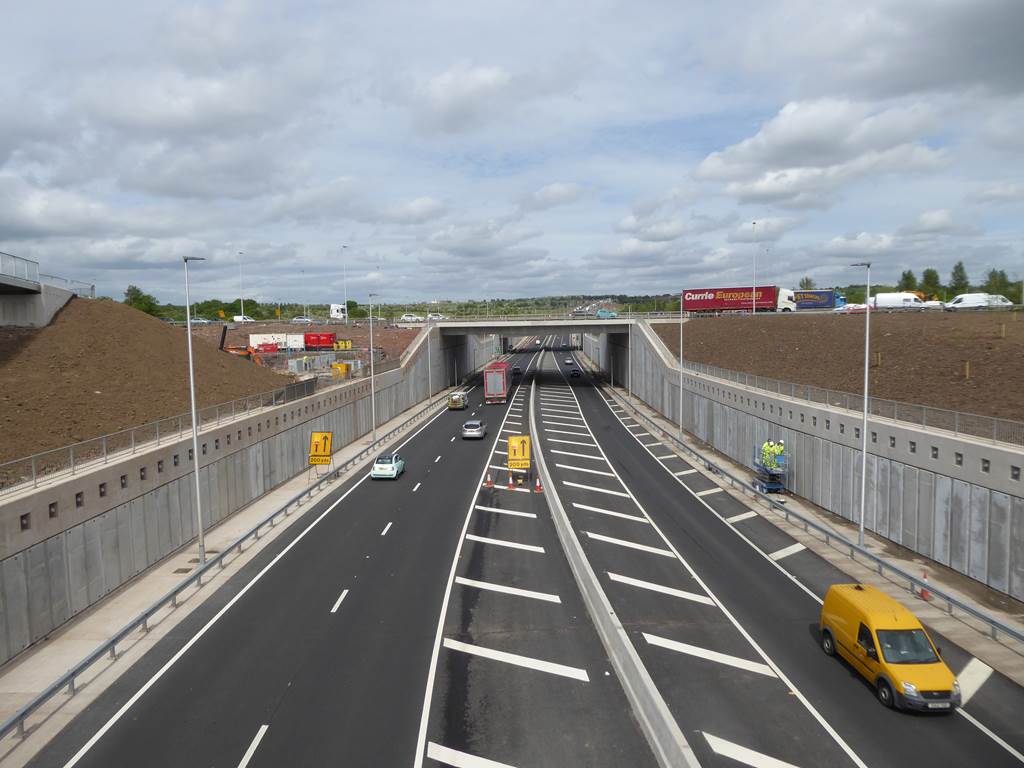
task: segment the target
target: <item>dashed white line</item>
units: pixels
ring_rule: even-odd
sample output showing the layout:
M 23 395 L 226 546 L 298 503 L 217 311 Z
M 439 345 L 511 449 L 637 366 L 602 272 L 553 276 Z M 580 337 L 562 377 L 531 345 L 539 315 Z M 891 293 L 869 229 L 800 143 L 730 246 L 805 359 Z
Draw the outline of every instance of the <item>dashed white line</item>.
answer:
M 572 505 L 575 508 L 598 513 L 642 523 L 649 524 L 646 518 L 641 517 L 619 512 L 573 502 Z
M 617 574 L 612 572 L 608 572 L 608 577 L 613 581 L 644 589 L 704 604 L 709 605 L 715 605 L 714 601 L 707 596 L 654 583 Z
M 390 520 L 381 532 L 380 536 L 385 536 L 388 532 L 392 525 L 392 521 L 391 523 Z
M 629 498 L 628 494 L 623 492 L 605 489 L 564 480 L 561 482 L 567 486 L 598 492 L 625 498 Z
M 776 677 L 775 673 L 769 665 L 757 662 L 676 641 L 646 633 L 641 633 L 649 644 L 693 656 L 702 658 L 719 663 L 771 677 Z
M 436 761 L 455 768 L 514 768 L 513 766 L 473 755 L 446 747 L 430 741 L 427 746 L 427 757 Z
M 421 482 L 417 482 L 415 486 L 413 487 L 412 492 L 416 492 L 419 488 L 421 486 Z
M 723 491 L 724 489 L 722 487 L 716 486 L 716 487 L 697 492 L 696 491 L 696 496 L 702 497 L 715 494 Z
M 450 440 L 450 442 L 454 442 L 456 438 L 454 437 L 456 436 L 452 436 Z
M 589 677 L 586 670 L 546 661 L 470 644 L 446 638 L 444 642 L 445 647 L 451 650 L 459 651 L 526 668 L 570 678 L 589 683 Z
M 336 613 L 340 606 L 343 601 L 349 592 L 349 589 L 344 589 L 339 596 L 330 611 L 332 614 Z
M 712 750 L 719 755 L 755 768 L 798 768 L 794 765 L 777 759 L 715 736 L 706 732 L 702 732 Z
M 769 554 L 769 557 L 773 560 L 777 561 L 797 553 L 807 548 L 801 543 L 798 542 Z
M 992 668 L 973 656 L 957 677 L 960 684 L 962 701 L 964 707 L 982 685 L 986 682 L 993 672 Z
M 758 513 L 754 511 L 746 511 L 748 512 L 740 513 L 728 518 L 726 518 L 726 522 L 733 524 L 741 521 L 756 517 L 758 516 Z
M 441 457 L 441 455 L 439 455 L 435 458 L 434 463 L 438 463 L 440 461 Z
M 244 754 L 237 768 L 246 768 L 256 751 L 269 726 L 268 724 L 263 724 L 260 728 Z
M 661 548 L 650 546 L 587 531 L 584 532 L 588 538 L 628 548 L 668 557 L 673 558 L 676 556 L 671 551 Z
M 535 513 L 517 511 L 476 504 L 474 509 L 504 514 L 512 516 L 517 516 L 535 519 L 537 517 Z
M 473 534 L 467 534 L 465 538 L 471 541 L 527 551 L 544 554 L 545 552 L 544 547 L 503 540 L 480 536 Z
M 465 578 L 460 576 L 455 579 L 456 583 L 466 586 L 517 596 L 530 598 L 555 603 L 561 603 L 560 596 L 553 594 L 540 592 L 502 585 Z

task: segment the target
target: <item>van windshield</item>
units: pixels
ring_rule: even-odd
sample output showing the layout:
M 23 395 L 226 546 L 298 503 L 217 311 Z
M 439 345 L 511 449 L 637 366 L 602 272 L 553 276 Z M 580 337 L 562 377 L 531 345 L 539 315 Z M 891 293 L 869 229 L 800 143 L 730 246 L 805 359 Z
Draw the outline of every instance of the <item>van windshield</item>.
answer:
M 924 631 L 920 629 L 911 630 L 877 630 L 876 634 L 885 662 L 899 664 L 917 664 L 934 663 L 939 660 Z

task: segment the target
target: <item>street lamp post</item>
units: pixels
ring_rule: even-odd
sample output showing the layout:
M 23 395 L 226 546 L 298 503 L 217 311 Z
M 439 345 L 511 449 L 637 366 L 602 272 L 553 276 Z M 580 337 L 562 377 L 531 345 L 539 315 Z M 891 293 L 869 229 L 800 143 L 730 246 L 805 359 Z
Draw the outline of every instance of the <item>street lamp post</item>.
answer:
M 379 295 L 371 292 L 369 295 L 370 315 L 370 343 L 369 356 L 370 360 L 371 398 L 372 442 L 376 443 L 376 419 L 375 396 L 374 365 L 373 326 L 373 299 Z
M 862 435 L 862 466 L 860 510 L 858 541 L 859 546 L 864 547 L 865 527 L 866 495 L 866 467 L 868 436 L 869 391 L 869 371 L 870 317 L 871 313 L 870 298 L 871 281 L 870 276 L 871 262 L 858 262 L 850 266 L 866 268 L 865 325 L 864 352 L 863 414 L 861 431 Z
M 341 247 L 341 255 L 343 263 L 343 289 L 344 311 L 345 324 L 348 325 L 349 319 L 348 314 L 347 283 L 347 261 L 345 260 L 343 251 L 347 249 L 347 245 L 342 244 Z
M 193 472 L 195 480 L 195 509 L 200 566 L 206 562 L 205 542 L 201 506 L 200 479 L 199 474 L 200 454 L 198 446 L 198 423 L 197 414 L 191 328 L 190 293 L 189 287 L 188 266 L 190 261 L 204 261 L 204 257 L 187 256 L 183 257 L 185 267 L 186 319 L 188 362 L 192 427 L 193 459 Z
M 244 308 L 243 271 L 242 257 L 244 256 L 244 252 L 240 251 L 237 253 L 239 262 L 239 275 L 240 297 L 240 314 L 244 317 L 245 313 Z
M 756 315 L 756 290 L 757 258 L 756 221 L 752 221 L 752 237 L 754 244 L 753 273 L 752 298 L 752 317 Z
M 632 332 L 633 322 L 632 317 L 631 304 L 627 306 L 627 313 L 629 317 L 628 336 L 628 350 L 627 361 L 628 365 L 627 372 L 627 388 L 629 400 L 632 400 L 632 388 L 631 384 L 632 380 L 633 357 Z
M 679 379 L 678 383 L 679 391 L 679 437 L 682 438 L 683 428 L 683 364 L 684 360 L 683 351 L 683 308 L 683 292 L 680 292 L 680 308 L 679 331 Z

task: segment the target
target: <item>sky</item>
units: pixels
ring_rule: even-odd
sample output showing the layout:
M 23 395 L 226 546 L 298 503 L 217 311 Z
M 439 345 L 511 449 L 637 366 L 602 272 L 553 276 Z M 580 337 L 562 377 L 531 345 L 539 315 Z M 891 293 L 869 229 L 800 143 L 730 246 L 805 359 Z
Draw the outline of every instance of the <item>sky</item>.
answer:
M 167 302 L 183 301 L 183 255 L 206 257 L 191 270 L 193 296 L 322 303 L 380 295 L 385 302 L 578 294 L 663 293 L 689 288 L 751 284 L 756 259 L 758 283 L 793 287 L 805 274 L 824 287 L 863 279 L 851 262 L 871 260 L 875 281 L 894 282 L 904 269 L 938 268 L 944 280 L 959 259 L 975 283 L 992 267 L 1024 279 L 1024 2 L 1013 0 L 808 0 L 689 2 L 642 0 L 332 3 L 321 0 L 193 2 L 93 0 L 87 4 L 38 0 L 5 9 L 0 84 L 0 250 L 39 261 L 42 272 L 95 283 L 100 294 L 119 297 L 131 283 Z

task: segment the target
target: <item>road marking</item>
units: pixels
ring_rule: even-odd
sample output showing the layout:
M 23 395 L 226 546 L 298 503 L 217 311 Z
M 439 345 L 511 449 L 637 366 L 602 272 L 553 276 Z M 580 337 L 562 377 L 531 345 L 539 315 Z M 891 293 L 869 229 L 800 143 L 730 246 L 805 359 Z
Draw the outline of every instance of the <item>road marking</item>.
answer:
M 578 410 L 563 409 L 550 406 L 541 405 L 541 411 L 542 415 L 548 415 L 557 418 L 567 418 L 582 421 L 585 419 L 575 414 L 579 414 Z
M 460 576 L 455 579 L 456 583 L 466 586 L 507 594 L 530 598 L 557 603 L 561 603 L 560 596 L 553 594 L 540 592 L 475 580 L 466 578 Z
M 960 706 L 965 706 L 973 696 L 988 679 L 993 671 L 991 667 L 973 656 L 957 677 L 960 684 L 962 701 Z
M 806 549 L 806 547 L 802 543 L 797 542 L 768 555 L 773 560 L 777 561 Z
M 438 463 L 440 461 L 441 457 L 441 455 L 439 455 L 435 458 L 434 463 Z
M 546 425 L 552 425 L 562 427 L 573 427 L 578 429 L 586 425 L 579 424 L 575 424 L 559 421 L 549 419 L 542 417 L 542 422 Z
M 716 604 L 707 596 L 629 577 L 620 575 L 612 572 L 608 572 L 608 577 L 613 581 L 644 589 L 692 601 L 713 606 Z
M 584 531 L 589 538 L 637 550 L 669 557 L 674 558 L 675 556 L 671 551 L 656 547 L 645 545 L 600 534 Z
M 545 432 L 550 433 L 569 435 L 578 436 L 590 436 L 590 432 L 579 432 L 557 429 L 545 428 Z
M 427 758 L 440 762 L 453 768 L 514 768 L 513 766 L 448 748 L 430 741 L 427 746 Z
M 455 438 L 455 436 L 452 436 L 450 440 L 450 442 L 454 442 Z
M 728 518 L 727 517 L 725 521 L 732 524 L 758 516 L 758 513 L 755 511 L 746 511 L 748 512 L 741 513 Z
M 506 422 L 508 424 L 513 424 L 520 427 L 522 426 L 522 422 L 518 420 L 512 419 L 507 419 Z
M 344 589 L 341 593 L 337 600 L 330 611 L 331 614 L 336 613 L 349 591 L 348 589 Z
M 681 476 L 685 476 L 696 473 L 699 470 L 692 468 L 684 470 L 672 473 L 677 477 Z
M 598 513 L 642 523 L 649 524 L 645 518 L 615 511 L 573 502 L 572 505 L 575 508 Z
M 660 442 L 653 442 L 649 443 L 643 443 L 644 447 L 649 448 L 657 446 L 663 446 L 664 444 Z M 648 433 L 637 433 L 638 435 L 641 434 L 650 434 Z
M 443 645 L 450 650 L 459 651 L 519 666 L 575 679 L 589 683 L 589 677 L 586 670 L 556 663 L 487 648 L 446 638 Z
M 389 521 L 382 531 L 380 535 L 382 537 L 386 535 L 393 523 Z
M 521 411 L 524 410 L 520 407 L 514 406 L 512 406 L 508 409 L 511 411 Z
M 545 551 L 543 547 L 504 540 L 484 537 L 473 534 L 467 534 L 465 538 L 476 542 L 500 546 L 539 553 L 544 553 Z
M 520 430 L 506 429 L 502 429 L 501 432 L 502 433 L 518 434 Z
M 585 422 L 584 418 L 561 413 L 552 413 L 548 411 L 542 411 L 541 414 L 542 421 L 552 423 L 556 423 L 556 420 L 567 420 Z M 581 425 L 575 424 L 574 426 L 578 427 Z
M 269 727 L 269 724 L 263 724 L 260 728 L 244 754 L 237 768 L 246 768 L 253 756 L 261 741 Z
M 978 720 L 968 713 L 962 708 L 957 708 L 955 711 L 966 719 L 1002 747 L 1019 761 L 1024 763 L 1024 755 L 1013 747 Z
M 562 482 L 564 485 L 616 496 L 625 498 L 629 498 L 629 494 L 618 491 L 610 490 L 563 480 Z
M 694 494 L 699 497 L 702 497 L 715 494 L 723 491 L 724 489 L 721 487 L 716 486 L 716 487 L 697 492 Z
M 503 451 L 495 449 L 495 450 L 491 452 L 495 454 L 507 455 L 507 451 Z
M 413 487 L 412 492 L 416 492 L 419 488 L 421 486 L 421 482 L 417 482 L 415 486 Z
M 502 443 L 506 443 L 509 441 L 505 438 L 499 438 L 497 441 L 497 442 Z
M 529 488 L 517 487 L 509 488 L 505 485 L 499 483 L 492 486 L 494 490 L 498 490 L 511 491 L 525 493 L 531 493 L 531 490 Z M 492 490 L 489 487 L 488 490 Z
M 702 733 L 712 750 L 717 754 L 753 768 L 797 768 L 795 765 L 782 761 L 720 738 L 706 732 Z
M 649 644 L 681 653 L 706 659 L 737 668 L 776 678 L 775 673 L 769 665 L 757 662 L 664 638 L 646 633 L 642 633 Z
M 679 458 L 676 454 L 667 454 L 669 455 L 657 456 L 655 457 L 657 460 L 662 461 L 670 459 Z
M 578 467 L 571 465 L 556 463 L 555 466 L 564 469 L 611 477 L 616 477 L 613 473 L 600 470 Z
M 631 425 L 626 425 L 626 429 L 641 428 L 642 430 L 643 426 L 640 424 L 633 424 Z M 644 432 L 645 433 L 642 433 L 646 435 L 650 433 Z M 638 434 L 640 433 L 635 433 Z
M 476 504 L 475 509 L 492 512 L 535 519 L 537 517 L 535 513 L 524 512 L 493 507 Z
M 551 449 L 551 453 L 589 459 L 593 459 L 601 461 L 605 461 L 604 457 L 597 455 L 593 455 L 583 454 L 555 449 Z
M 596 447 L 596 444 L 592 442 L 582 442 L 562 439 L 550 438 L 549 437 L 548 441 L 554 443 L 568 444 L 592 447 Z
M 489 468 L 494 469 L 500 471 L 508 471 L 525 474 L 528 470 L 520 469 L 512 469 L 510 470 L 506 467 L 498 465 L 489 465 Z

